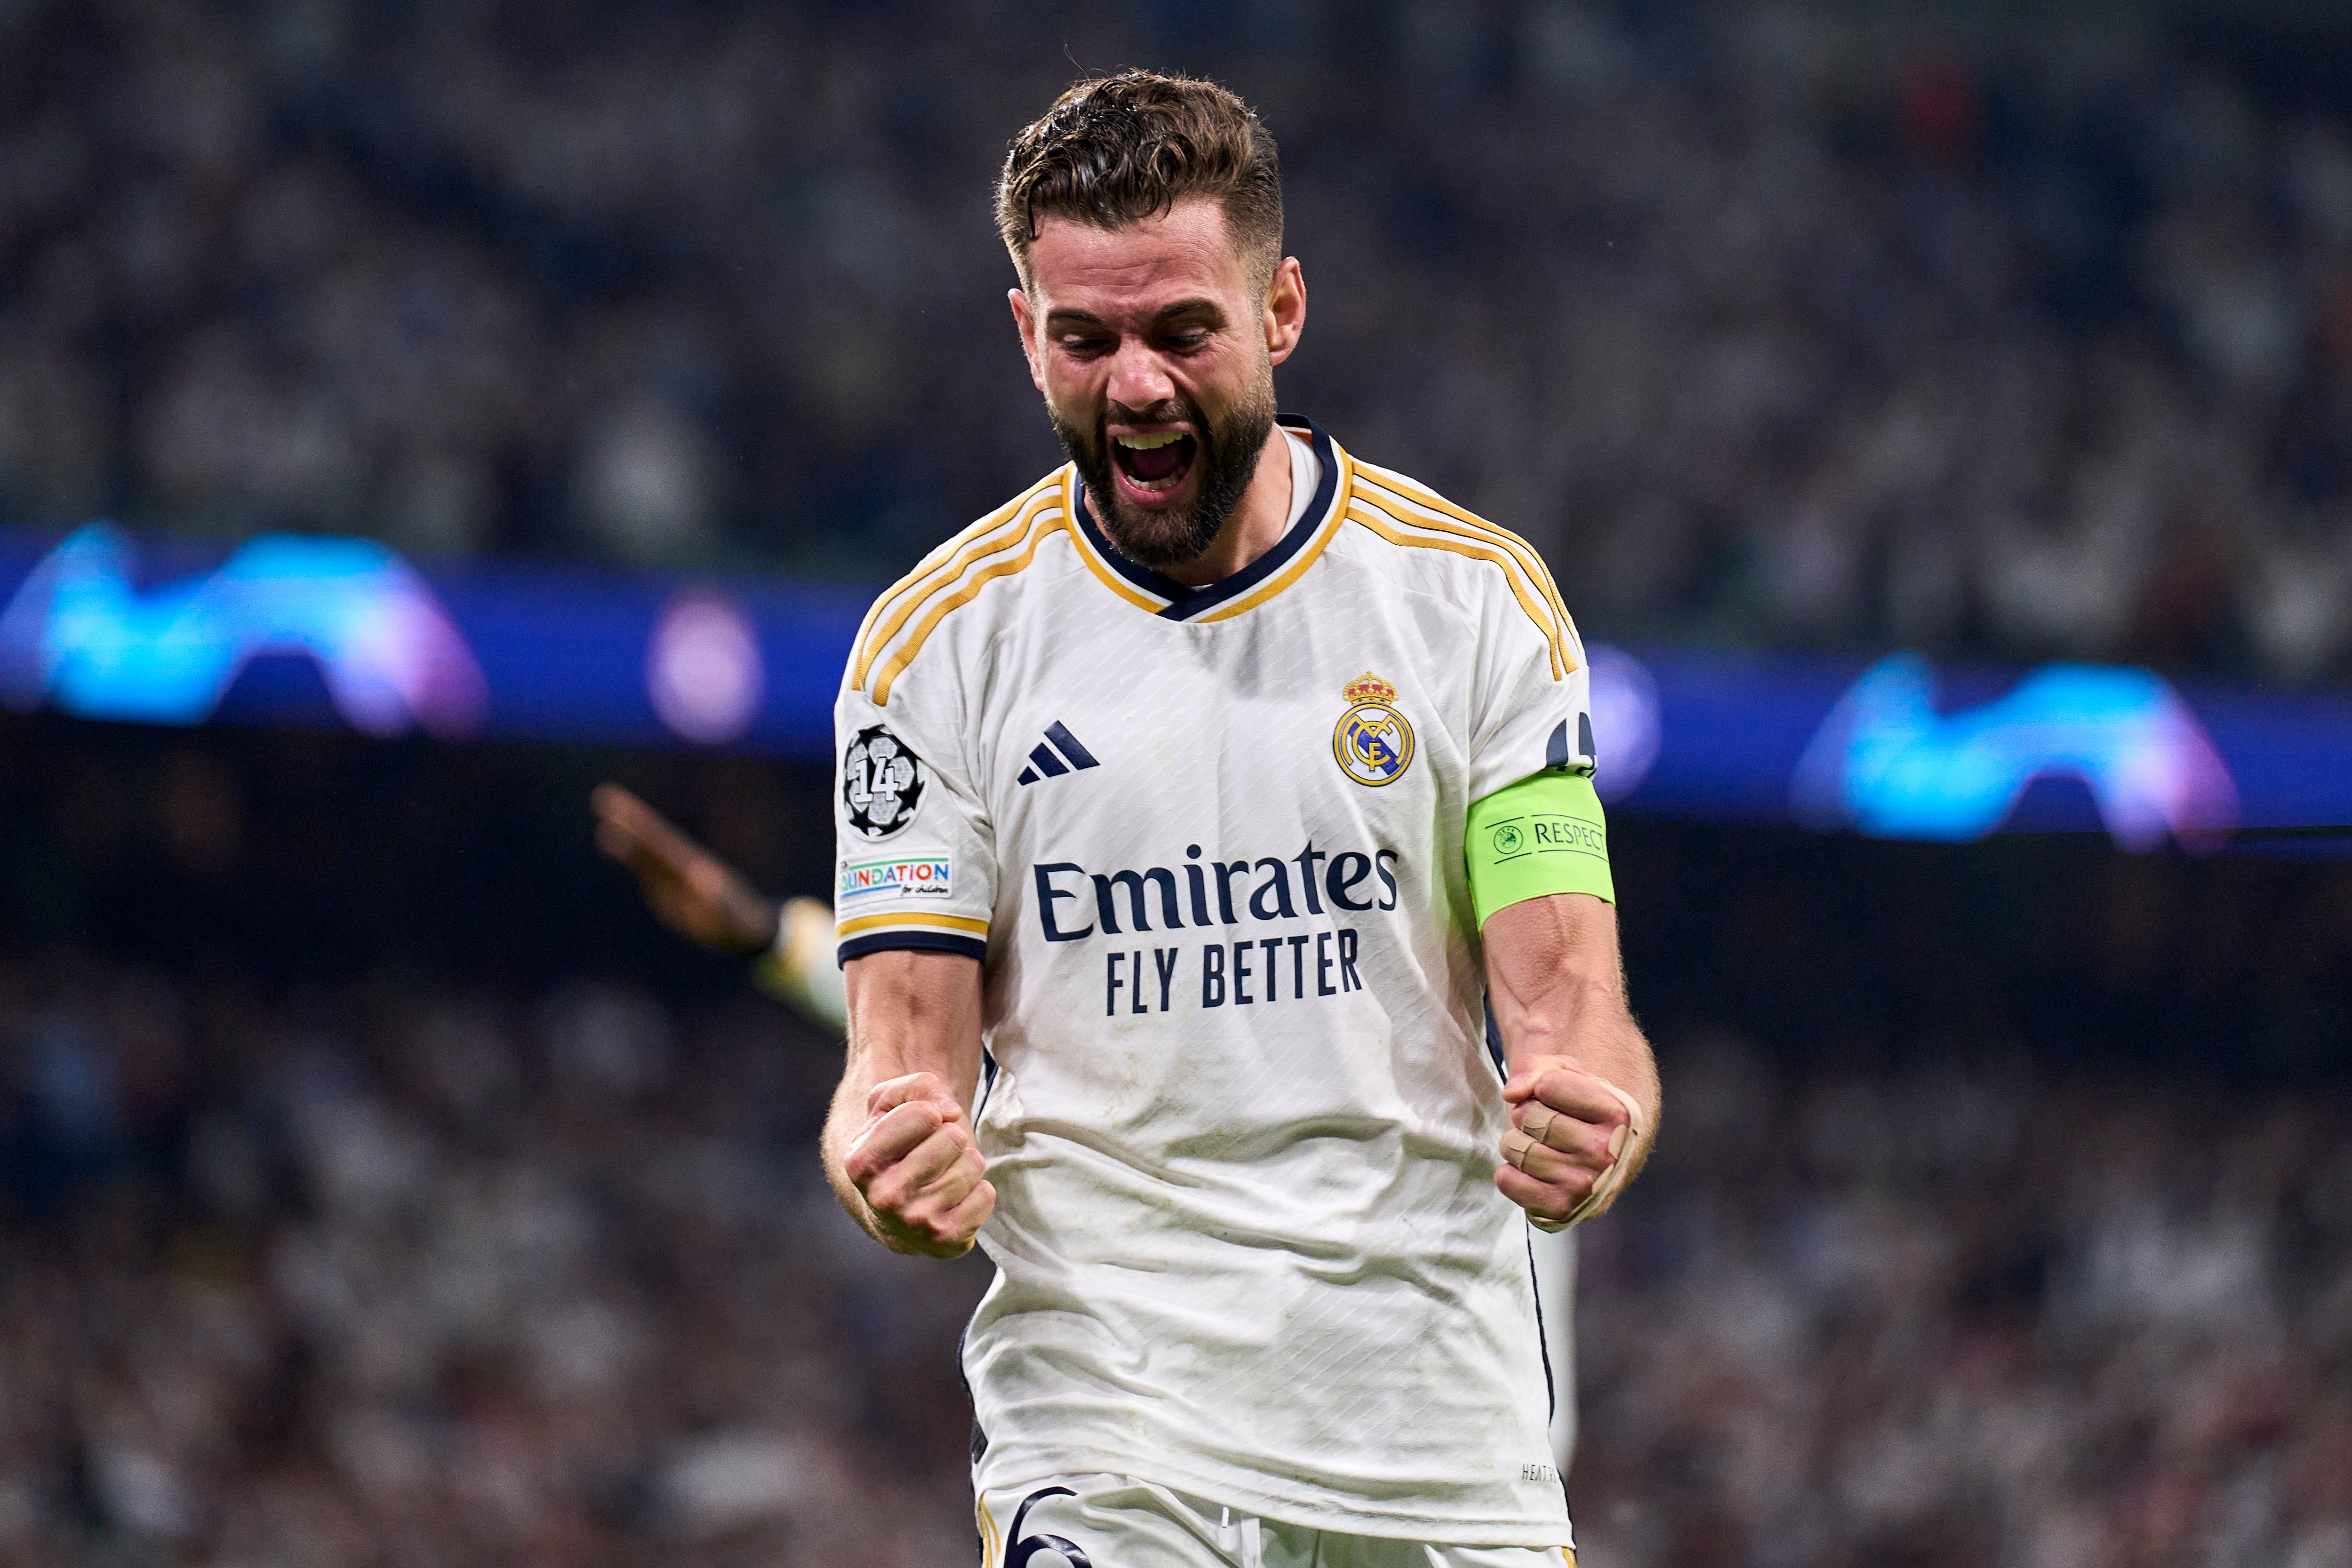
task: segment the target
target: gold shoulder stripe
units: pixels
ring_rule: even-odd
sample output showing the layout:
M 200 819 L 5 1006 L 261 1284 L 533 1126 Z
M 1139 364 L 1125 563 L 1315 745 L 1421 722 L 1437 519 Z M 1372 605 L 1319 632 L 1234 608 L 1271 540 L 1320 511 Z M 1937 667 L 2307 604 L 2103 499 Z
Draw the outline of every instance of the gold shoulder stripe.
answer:
M 925 600 L 953 582 L 974 563 L 1024 535 L 1034 513 L 1057 497 L 1056 476 L 1049 476 L 1011 504 L 960 532 L 927 556 L 924 564 L 898 583 L 875 605 L 859 634 L 852 670 L 852 685 L 862 685 L 876 656 Z
M 885 615 L 878 604 L 870 634 L 862 637 L 852 668 L 852 684 L 862 688 L 875 659 L 910 618 L 940 592 L 950 587 L 981 561 L 1020 545 L 1037 514 L 1054 505 L 1058 498 L 1057 490 L 1032 489 L 1008 525 L 995 524 L 982 530 L 967 531 L 968 542 L 941 567 L 924 575 L 911 593 L 892 593 L 897 605 Z
M 1238 616 L 1275 597 L 1298 580 L 1319 557 L 1344 522 L 1353 490 L 1353 463 L 1335 441 L 1331 446 L 1340 471 L 1329 513 L 1317 532 L 1291 563 L 1255 588 L 1199 619 L 1195 624 L 1208 624 Z
M 877 599 L 863 620 L 853 647 L 853 663 L 859 658 L 874 626 L 902 597 L 933 576 L 959 552 L 994 529 L 1017 516 L 1034 498 L 1039 489 L 1052 480 L 1051 475 L 1012 500 L 950 537 L 925 553 L 913 571 L 898 579 Z
M 1439 550 L 1498 565 L 1520 606 L 1548 641 L 1555 680 L 1562 679 L 1577 667 L 1565 654 L 1561 635 L 1538 597 L 1524 584 L 1518 564 L 1509 553 L 1482 542 L 1463 542 L 1464 530 L 1450 531 L 1456 538 L 1416 533 L 1367 500 L 1360 502 L 1349 514 L 1379 536 L 1398 546 Z
M 1519 536 L 1444 502 L 1444 515 L 1415 502 L 1381 481 L 1366 481 L 1365 499 L 1402 524 L 1488 543 L 1507 552 L 1554 617 L 1547 635 L 1556 637 L 1570 671 L 1581 667 L 1582 649 L 1575 626 L 1539 554 Z
M 946 616 L 976 596 L 990 581 L 1026 570 L 1044 542 L 1056 532 L 1073 532 L 1066 510 L 1045 507 L 1034 514 L 1026 532 L 990 551 L 994 559 L 964 574 L 953 594 L 929 594 L 923 602 L 931 607 L 875 675 L 870 694 L 877 706 L 887 706 L 891 687 L 898 675 L 916 658 L 926 640 Z M 1003 552 L 1025 541 L 1018 555 L 1007 556 Z
M 1408 509 L 1420 512 L 1442 514 L 1509 551 L 1520 563 L 1558 617 L 1558 622 L 1576 657 L 1570 668 L 1580 662 L 1580 640 L 1548 566 L 1538 551 L 1517 534 L 1460 508 L 1403 475 L 1387 469 L 1375 469 L 1370 486 L 1386 492 Z M 1444 527 L 1432 518 L 1400 519 L 1424 526 Z
M 1373 470 L 1371 483 L 1385 489 L 1408 506 L 1444 514 L 1472 529 L 1491 536 L 1517 554 L 1546 589 L 1547 596 L 1566 621 L 1568 617 L 1547 565 L 1538 552 L 1515 532 L 1465 510 L 1402 473 L 1368 465 Z
M 902 911 L 858 917 L 837 922 L 837 937 L 842 939 L 870 931 L 897 927 L 944 930 L 985 937 L 990 930 L 989 921 L 981 919 L 925 911 Z

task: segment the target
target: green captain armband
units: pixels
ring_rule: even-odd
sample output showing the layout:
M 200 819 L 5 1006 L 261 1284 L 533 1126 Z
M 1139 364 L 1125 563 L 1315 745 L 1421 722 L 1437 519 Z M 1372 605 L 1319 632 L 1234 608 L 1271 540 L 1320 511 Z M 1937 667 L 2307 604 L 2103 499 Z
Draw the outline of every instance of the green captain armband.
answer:
M 1545 771 L 1474 802 L 1468 813 L 1465 849 L 1469 881 L 1480 929 L 1496 911 L 1519 902 L 1557 893 L 1585 892 L 1614 904 L 1613 882 L 1608 860 L 1604 813 L 1589 774 Z

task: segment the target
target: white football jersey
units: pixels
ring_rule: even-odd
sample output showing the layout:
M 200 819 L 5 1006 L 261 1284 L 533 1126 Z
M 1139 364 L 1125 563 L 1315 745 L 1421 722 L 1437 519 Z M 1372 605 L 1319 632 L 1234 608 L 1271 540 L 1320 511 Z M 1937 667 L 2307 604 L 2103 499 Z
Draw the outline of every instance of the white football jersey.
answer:
M 982 1489 L 1089 1471 L 1135 1475 L 1260 1516 L 1349 1533 L 1488 1545 L 1570 1545 L 1546 1430 L 1550 1401 L 1523 1215 L 1492 1184 L 1506 1120 L 1462 842 L 1471 802 L 1546 768 L 1591 766 L 1587 679 L 1578 637 L 1538 556 L 1522 542 L 1286 417 L 1297 479 L 1293 525 L 1244 573 L 1193 591 L 1124 560 L 1097 531 L 1068 467 L 940 547 L 874 605 L 839 695 L 837 918 L 843 960 L 893 946 L 945 949 L 983 961 L 988 1071 L 975 1126 L 999 1201 L 980 1241 L 1000 1269 L 964 1342 Z

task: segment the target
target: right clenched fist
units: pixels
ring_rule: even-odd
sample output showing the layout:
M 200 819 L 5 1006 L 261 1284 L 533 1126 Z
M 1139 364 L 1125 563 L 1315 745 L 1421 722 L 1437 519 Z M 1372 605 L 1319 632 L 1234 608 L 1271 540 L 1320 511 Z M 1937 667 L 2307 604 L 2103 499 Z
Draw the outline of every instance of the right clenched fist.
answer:
M 942 1258 L 958 1257 L 969 1250 L 994 1205 L 995 1191 L 983 1178 L 986 1163 L 975 1145 L 965 1112 L 944 1081 L 932 1073 L 919 1072 L 875 1085 L 867 1098 L 867 1124 L 845 1150 L 845 1170 L 873 1215 L 879 1237 L 895 1251 Z

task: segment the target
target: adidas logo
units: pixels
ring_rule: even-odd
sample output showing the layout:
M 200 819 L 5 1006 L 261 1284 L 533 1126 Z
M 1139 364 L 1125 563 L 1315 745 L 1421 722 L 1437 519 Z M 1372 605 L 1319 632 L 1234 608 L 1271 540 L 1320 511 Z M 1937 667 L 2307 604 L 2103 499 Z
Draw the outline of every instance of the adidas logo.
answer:
M 1029 752 L 1030 766 L 1023 770 L 1015 782 L 1024 786 L 1038 782 L 1041 778 L 1059 776 L 1075 769 L 1083 770 L 1099 766 L 1097 760 L 1058 720 L 1048 726 L 1045 731 L 1046 739 Z

